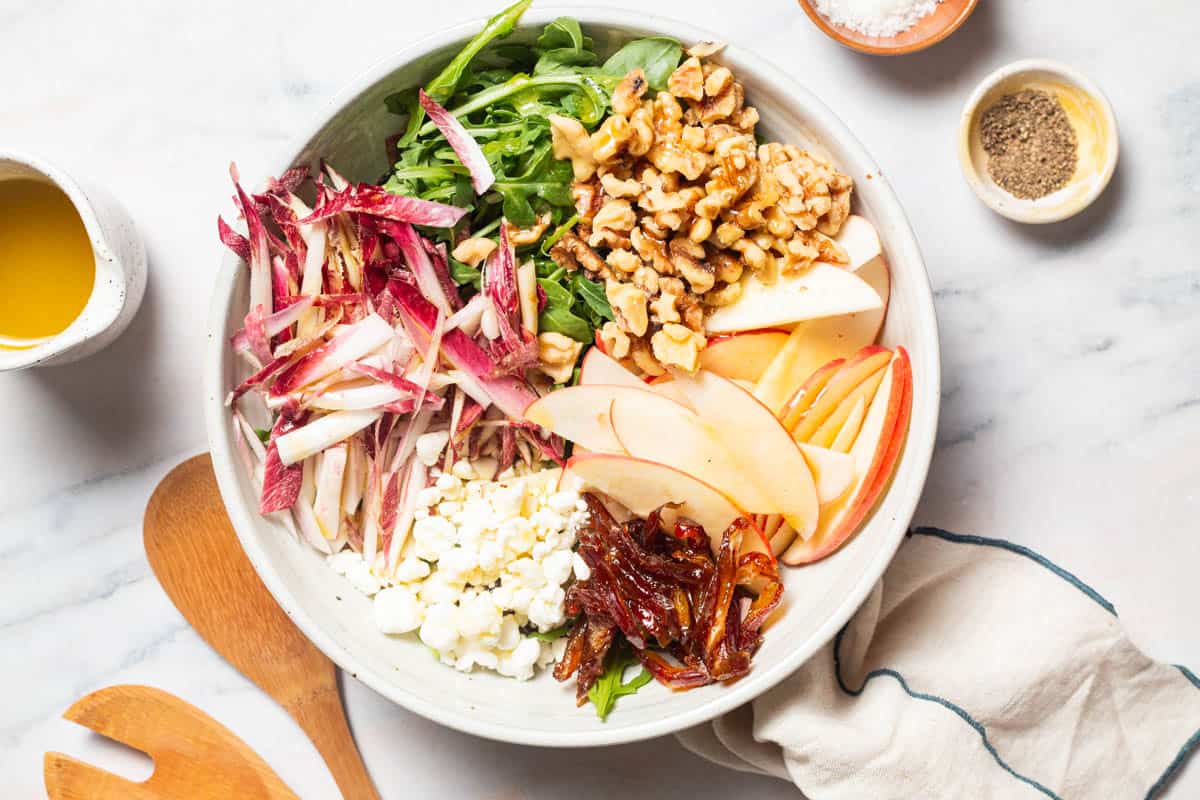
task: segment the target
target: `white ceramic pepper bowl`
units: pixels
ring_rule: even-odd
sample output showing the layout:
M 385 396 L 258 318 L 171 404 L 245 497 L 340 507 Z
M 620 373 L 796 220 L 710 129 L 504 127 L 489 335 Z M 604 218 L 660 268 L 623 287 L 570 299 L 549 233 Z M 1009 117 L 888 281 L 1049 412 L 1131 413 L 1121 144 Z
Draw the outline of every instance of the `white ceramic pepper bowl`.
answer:
M 1012 63 L 993 72 L 978 85 L 966 103 L 960 120 L 958 148 L 960 164 L 965 178 L 977 196 L 992 210 L 1017 222 L 1042 224 L 1060 221 L 1079 213 L 1093 203 L 1109 184 L 1118 162 L 1119 137 L 1116 119 L 1109 101 L 1099 87 L 1075 69 L 1052 61 L 1032 59 Z M 1079 160 L 1075 174 L 1065 187 L 1044 197 L 1031 200 L 1017 198 L 998 186 L 990 177 L 980 134 L 980 120 L 984 112 L 1004 96 L 1028 88 L 1042 89 L 1058 97 L 1068 114 L 1077 135 Z
M 205 412 L 214 465 L 223 497 L 247 554 L 274 597 L 314 643 L 354 677 L 405 708 L 461 731 L 508 742 L 560 747 L 617 744 L 671 733 L 703 722 L 751 700 L 786 677 L 827 643 L 860 605 L 884 571 L 906 531 L 923 486 L 934 444 L 939 402 L 939 355 L 936 322 L 929 283 L 916 239 L 886 178 L 845 125 L 818 99 L 745 47 L 730 46 L 720 57 L 746 85 L 748 101 L 760 109 L 763 133 L 788 142 L 822 141 L 837 164 L 855 179 L 857 210 L 876 223 L 892 267 L 892 299 L 883 342 L 908 347 L 914 370 L 914 407 L 907 444 L 890 490 L 861 532 L 835 556 L 805 569 L 786 569 L 785 607 L 768 629 L 750 674 L 736 683 L 677 693 L 654 684 L 623 700 L 605 723 L 598 720 L 590 707 L 575 707 L 573 685 L 558 685 L 547 672 L 525 683 L 486 672 L 463 674 L 438 663 L 415 637 L 386 637 L 375 628 L 371 604 L 307 546 L 256 513 L 257 497 L 236 456 L 231 415 L 223 398 L 246 371 L 225 344 L 240 325 L 249 301 L 246 269 L 236 257 L 227 255 L 220 269 L 212 309 L 206 364 Z M 266 167 L 275 175 L 294 164 L 310 164 L 322 154 L 352 179 L 376 180 L 389 169 L 382 143 L 398 126 L 382 105 L 386 95 L 430 78 L 483 23 L 478 19 L 433 35 L 382 61 L 347 87 L 295 145 Z M 529 11 L 515 36 L 528 39 L 559 14 L 577 17 L 602 53 L 635 36 L 664 34 L 689 42 L 720 38 L 691 26 L 639 12 L 577 7 Z
M 64 192 L 79 214 L 89 239 L 95 260 L 95 277 L 92 291 L 87 302 L 77 318 L 60 333 L 30 348 L 17 350 L 0 349 L 0 372 L 72 362 L 97 352 L 117 338 L 129 325 L 142 301 L 147 277 L 147 262 L 143 243 L 126 212 L 106 191 L 92 184 L 84 186 L 59 169 L 33 156 L 0 150 L 0 180 L 28 179 L 52 184 Z

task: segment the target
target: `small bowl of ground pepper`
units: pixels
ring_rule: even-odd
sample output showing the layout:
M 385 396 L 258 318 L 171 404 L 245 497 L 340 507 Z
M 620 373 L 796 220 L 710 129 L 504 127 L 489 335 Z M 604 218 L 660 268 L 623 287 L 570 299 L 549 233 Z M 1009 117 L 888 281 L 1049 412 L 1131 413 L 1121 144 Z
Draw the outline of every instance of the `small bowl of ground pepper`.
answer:
M 1088 79 L 1069 67 L 1049 61 L 1028 60 L 1013 63 L 991 74 L 973 92 L 964 109 L 959 134 L 959 156 L 964 175 L 979 198 L 997 213 L 1016 221 L 1028 223 L 1049 223 L 1066 219 L 1087 207 L 1104 191 L 1114 173 L 1118 159 L 1119 141 L 1116 119 L 1105 95 Z

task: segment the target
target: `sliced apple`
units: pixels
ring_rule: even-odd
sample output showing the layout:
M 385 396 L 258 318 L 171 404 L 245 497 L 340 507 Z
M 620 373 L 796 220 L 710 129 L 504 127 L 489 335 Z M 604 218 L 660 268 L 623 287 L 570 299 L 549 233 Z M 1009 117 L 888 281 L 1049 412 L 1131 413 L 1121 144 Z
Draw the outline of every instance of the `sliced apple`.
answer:
M 747 515 L 728 498 L 714 487 L 686 473 L 663 464 L 627 456 L 608 454 L 588 454 L 571 458 L 563 473 L 563 480 L 577 481 L 612 498 L 642 519 L 666 504 L 680 504 L 675 508 L 663 509 L 663 520 L 672 526 L 679 517 L 687 518 L 705 527 L 714 553 L 718 551 L 724 532 L 737 519 Z M 744 538 L 741 550 L 770 553 L 767 541 L 756 525 L 752 534 Z
M 861 396 L 855 399 L 854 405 L 837 435 L 830 449 L 840 453 L 848 453 L 860 430 L 865 416 L 868 404 L 867 400 Z
M 790 430 L 797 441 L 806 441 L 835 410 L 844 399 L 870 376 L 886 367 L 892 359 L 892 352 L 880 346 L 869 346 L 860 350 L 857 354 L 840 365 L 827 380 L 823 388 L 814 394 L 809 386 L 802 386 L 796 399 L 790 404 L 783 425 Z
M 796 539 L 784 553 L 782 559 L 786 564 L 796 565 L 814 562 L 834 552 L 850 538 L 876 503 L 890 479 L 904 443 L 911 414 L 913 387 L 911 364 L 904 348 L 897 348 L 850 451 L 855 463 L 856 476 L 853 485 L 843 498 L 823 508 L 817 531 L 808 540 Z
M 816 530 L 819 505 L 813 477 L 807 462 L 794 441 L 773 413 L 744 389 L 730 380 L 702 370 L 694 376 L 677 372 L 675 382 L 687 397 L 699 416 L 711 425 L 719 440 L 730 453 L 740 472 L 766 495 L 771 507 L 767 509 L 750 507 L 756 511 L 778 512 L 804 537 Z
M 847 269 L 818 262 L 799 274 L 780 276 L 774 284 L 765 285 L 753 274 L 743 280 L 741 296 L 735 303 L 712 310 L 705 322 L 706 331 L 711 335 L 790 325 L 808 320 L 872 310 L 883 307 L 879 295 L 866 281 Z
M 803 441 L 819 447 L 832 449 L 834 442 L 849 419 L 856 405 L 861 401 L 865 406 L 869 406 L 886 370 L 881 369 L 867 377 L 843 399 L 818 428 Z
M 852 271 L 858 271 L 883 255 L 882 246 L 876 229 L 869 221 L 858 215 L 851 215 L 846 219 L 841 230 L 835 240 L 848 255 L 849 262 L 846 268 Z
M 773 555 L 777 557 L 785 551 L 796 539 L 796 531 L 779 517 L 780 525 L 776 527 L 773 534 L 768 538 L 769 546 Z
M 854 459 L 847 453 L 842 453 L 822 447 L 800 443 L 799 448 L 809 466 L 815 484 L 818 500 L 821 505 L 829 504 L 841 497 L 852 484 L 855 474 Z
M 611 420 L 611 408 L 615 398 L 632 395 L 636 404 L 642 396 L 668 403 L 672 402 L 649 390 L 641 383 L 638 388 L 625 386 L 595 385 L 567 387 L 553 391 L 531 404 L 524 415 L 527 420 L 590 451 L 621 453 L 626 452 L 614 432 Z M 688 411 L 679 406 L 680 411 Z
M 687 398 L 674 383 L 672 376 L 668 374 L 664 374 L 653 378 L 649 380 L 648 385 L 651 390 L 664 396 L 690 409 L 691 405 Z
M 725 336 L 712 340 L 700 354 L 699 361 L 701 368 L 730 379 L 757 382 L 789 338 L 788 332 L 775 330 L 753 331 Z
M 598 347 L 593 347 L 588 350 L 581 363 L 579 385 L 616 385 L 644 389 L 646 383 Z
M 612 428 L 623 451 L 634 457 L 663 464 L 682 471 L 716 488 L 731 499 L 738 507 L 754 513 L 771 513 L 781 511 L 722 442 L 712 423 L 668 398 L 651 392 L 634 393 L 631 389 L 630 393 L 614 398 L 611 411 Z

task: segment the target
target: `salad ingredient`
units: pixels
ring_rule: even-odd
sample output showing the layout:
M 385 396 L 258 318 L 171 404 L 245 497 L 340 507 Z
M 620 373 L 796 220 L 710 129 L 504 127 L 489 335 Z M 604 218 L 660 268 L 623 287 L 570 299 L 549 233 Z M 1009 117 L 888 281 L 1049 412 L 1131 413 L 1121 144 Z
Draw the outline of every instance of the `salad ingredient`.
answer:
M 741 284 L 741 296 L 738 302 L 712 311 L 704 322 L 708 333 L 727 333 L 789 325 L 804 321 L 882 309 L 883 303 L 878 293 L 862 278 L 840 266 L 817 262 L 804 272 L 779 276 L 774 283 L 767 284 L 756 276 L 748 276 Z
M 559 471 L 548 470 L 498 483 L 490 481 L 491 465 L 461 460 L 448 472 L 435 471 L 432 485 L 416 492 L 412 543 L 388 586 L 375 578 L 360 556 L 349 549 L 329 558 L 332 565 L 365 593 L 374 596 L 375 621 L 383 633 L 398 635 L 414 632 L 446 664 L 464 672 L 480 666 L 520 680 L 532 677 L 535 667 L 552 661 L 565 644 L 547 635 L 564 624 L 565 585 L 572 578 L 575 531 L 586 518 L 586 507 L 578 493 L 558 487 Z
M 731 464 L 745 475 L 766 495 L 774 512 L 779 513 L 806 540 L 817 528 L 819 505 L 813 477 L 804 456 L 775 415 L 744 389 L 729 380 L 708 372 L 693 375 L 677 374 L 676 384 L 699 415 L 705 419 L 732 457 Z M 753 443 L 753 449 L 745 448 L 748 441 Z
M 890 479 L 905 439 L 912 406 L 912 374 L 908 355 L 902 347 L 897 349 L 886 369 L 850 451 L 855 463 L 855 482 L 839 501 L 823 509 L 820 523 L 814 535 L 807 539 L 797 539 L 783 552 L 782 561 L 793 565 L 811 563 L 827 556 L 844 544 L 854 533 L 882 494 Z
M 855 474 L 854 460 L 847 452 L 803 443 L 798 445 L 812 473 L 818 499 L 822 506 L 832 503 L 843 495 L 853 482 Z M 859 408 L 865 408 L 865 403 L 860 397 L 855 404 Z M 858 435 L 856 428 L 851 436 Z
M 759 330 L 725 336 L 711 340 L 706 348 L 700 355 L 700 365 L 702 369 L 735 381 L 758 382 L 789 338 L 789 333 L 781 330 Z
M 638 659 L 624 648 L 617 648 L 615 653 L 610 649 L 608 663 L 603 672 L 587 692 L 587 696 L 593 707 L 598 718 L 604 721 L 612 711 L 618 698 L 634 694 L 641 688 L 653 680 L 653 675 L 643 668 L 639 670 L 638 674 L 627 682 L 623 679 L 628 668 L 639 665 Z
M 624 455 L 607 453 L 588 453 L 572 457 L 564 471 L 564 485 L 575 480 L 615 500 L 635 515 L 645 518 L 660 508 L 659 516 L 670 526 L 680 519 L 692 519 L 710 532 L 714 554 L 720 546 L 720 531 L 725 531 L 736 519 L 747 515 L 717 489 L 682 471 L 665 465 Z M 745 550 L 765 550 L 761 536 L 756 531 L 754 536 L 746 536 L 741 544 Z
M 988 157 L 988 172 L 995 183 L 1013 196 L 1023 199 L 1036 199 L 1050 194 L 1066 186 L 1075 174 L 1078 163 L 1078 140 L 1073 126 L 1062 104 L 1056 96 L 1043 90 L 1028 88 L 1005 96 L 983 112 L 980 121 L 981 142 Z
M 817 10 L 833 24 L 843 26 L 868 36 L 889 38 L 908 30 L 936 10 L 941 0 L 816 0 Z
M 846 253 L 828 237 L 838 235 L 848 215 L 852 182 L 822 159 L 793 146 L 774 143 L 755 145 L 756 110 L 744 105 L 743 90 L 728 68 L 692 56 L 665 76 L 666 90 L 646 97 L 661 76 L 632 69 L 611 93 L 612 112 L 594 134 L 570 120 L 551 120 L 556 155 L 571 159 L 580 221 L 575 233 L 562 236 L 548 252 L 563 269 L 603 280 L 614 318 L 601 331 L 611 355 L 651 377 L 672 366 L 695 373 L 708 334 L 791 323 L 822 310 L 804 305 L 798 312 L 773 311 L 784 319 L 750 322 L 768 311 L 757 298 L 741 303 L 748 278 L 768 287 L 782 277 L 805 273 L 818 259 L 845 264 Z M 705 325 L 705 317 L 723 312 L 726 326 Z M 660 67 L 662 58 L 644 59 Z
M 495 176 L 481 148 L 456 118 L 450 114 L 422 89 L 418 91 L 419 102 L 422 109 L 429 115 L 431 120 L 443 134 L 459 159 L 469 171 L 476 194 L 484 194 L 495 182 Z
M 580 615 L 567 641 L 564 656 L 553 672 L 560 681 L 576 676 L 577 702 L 582 705 L 606 668 L 607 655 L 623 636 L 645 668 L 661 682 L 676 689 L 735 679 L 749 671 L 751 658 L 761 643 L 760 627 L 779 601 L 783 587 L 772 559 L 761 553 L 737 554 L 750 523 L 742 517 L 724 531 L 715 556 L 709 548 L 709 534 L 693 522 L 680 521 L 669 531 L 662 530 L 657 513 L 619 525 L 594 495 L 586 494 L 590 521 L 579 530 L 579 554 L 591 570 L 588 579 L 576 581 L 567 591 L 567 612 Z M 756 597 L 743 587 L 752 584 L 759 588 Z
M 95 278 L 95 259 L 89 237 L 77 210 L 64 192 L 49 183 L 21 178 L 0 179 L 0 350 L 27 348 L 40 344 L 65 330 L 83 310 L 91 295 Z

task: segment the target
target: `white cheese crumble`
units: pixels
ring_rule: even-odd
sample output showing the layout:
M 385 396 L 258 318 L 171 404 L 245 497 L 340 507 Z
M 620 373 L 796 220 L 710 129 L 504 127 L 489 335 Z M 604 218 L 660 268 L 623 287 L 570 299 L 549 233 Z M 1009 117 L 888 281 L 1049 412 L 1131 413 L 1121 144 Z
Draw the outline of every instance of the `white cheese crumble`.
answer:
M 520 680 L 532 677 L 536 668 L 554 663 L 562 654 L 566 639 L 546 643 L 520 633 L 524 625 L 546 632 L 565 623 L 565 583 L 587 575 L 587 567 L 573 551 L 577 527 L 586 519 L 586 505 L 576 491 L 557 491 L 559 470 L 548 470 L 498 483 L 478 477 L 494 475 L 496 465 L 460 461 L 448 472 L 433 471 L 433 485 L 417 493 L 418 511 L 407 546 L 392 576 L 385 582 L 369 569 L 358 553 L 348 550 L 329 557 L 330 564 L 365 594 L 375 596 L 374 609 L 377 626 L 388 635 L 414 632 L 446 664 L 465 672 L 480 666 Z

